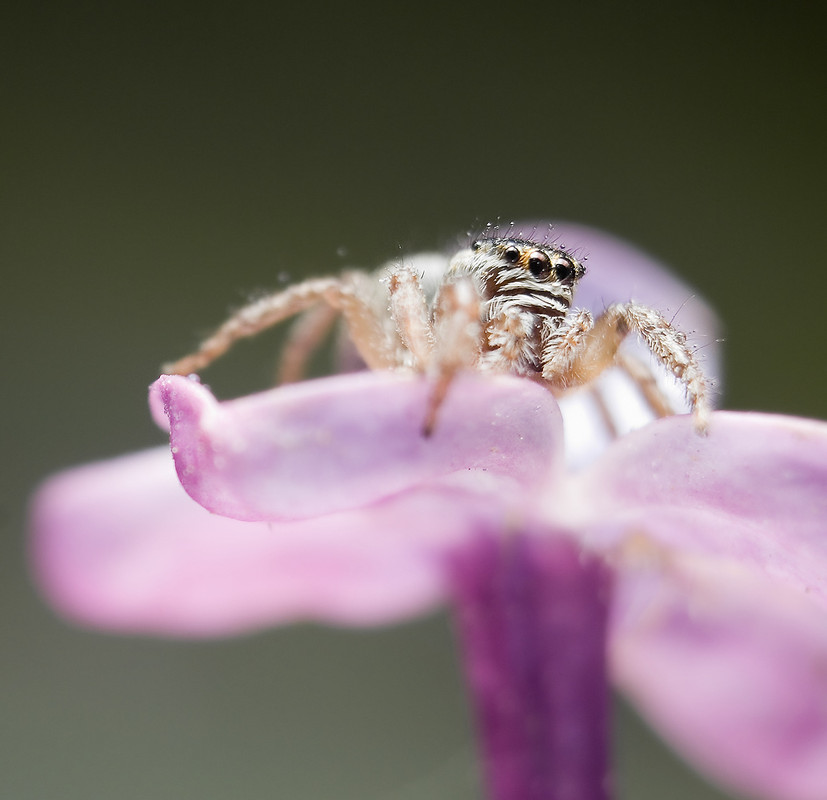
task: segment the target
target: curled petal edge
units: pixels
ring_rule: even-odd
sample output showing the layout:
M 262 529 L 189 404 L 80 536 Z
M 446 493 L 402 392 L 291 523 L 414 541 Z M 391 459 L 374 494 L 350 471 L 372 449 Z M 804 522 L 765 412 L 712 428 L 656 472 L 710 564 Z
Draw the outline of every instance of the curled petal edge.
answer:
M 368 372 L 311 381 L 220 403 L 200 383 L 178 376 L 162 376 L 151 389 L 161 397 L 170 423 L 172 451 L 180 481 L 192 498 L 215 514 L 246 521 L 280 521 L 302 519 L 358 508 L 454 473 L 463 473 L 469 482 L 495 475 L 524 492 L 542 486 L 556 467 L 563 446 L 559 410 L 550 394 L 532 382 L 506 377 L 461 375 L 453 382 L 438 415 L 435 431 L 428 437 L 422 432 L 432 389 L 430 382 L 420 377 Z

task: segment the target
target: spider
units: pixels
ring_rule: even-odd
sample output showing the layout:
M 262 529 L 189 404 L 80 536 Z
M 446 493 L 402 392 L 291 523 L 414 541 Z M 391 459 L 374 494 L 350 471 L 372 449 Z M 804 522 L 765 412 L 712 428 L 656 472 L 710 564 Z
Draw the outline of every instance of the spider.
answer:
M 203 369 L 241 338 L 252 336 L 294 315 L 302 314 L 289 337 L 282 360 L 281 377 L 285 382 L 299 378 L 310 356 L 340 314 L 353 344 L 368 368 L 431 373 L 436 383 L 422 429 L 427 436 L 434 428 L 436 415 L 455 374 L 460 369 L 513 373 L 539 382 L 558 396 L 591 383 L 609 366 L 616 365 L 628 373 L 657 417 L 674 413 L 647 366 L 619 350 L 627 334 L 635 332 L 654 355 L 684 386 L 699 434 L 706 431 L 710 406 L 706 379 L 684 334 L 672 326 L 659 311 L 634 302 L 612 304 L 595 319 L 589 311 L 572 308 L 574 289 L 586 270 L 569 250 L 550 244 L 511 236 L 479 238 L 454 256 L 432 293 L 425 290 L 419 274 L 399 264 L 378 275 L 354 270 L 337 277 L 311 279 L 251 303 L 234 314 L 194 352 L 163 368 L 166 373 L 189 374 Z

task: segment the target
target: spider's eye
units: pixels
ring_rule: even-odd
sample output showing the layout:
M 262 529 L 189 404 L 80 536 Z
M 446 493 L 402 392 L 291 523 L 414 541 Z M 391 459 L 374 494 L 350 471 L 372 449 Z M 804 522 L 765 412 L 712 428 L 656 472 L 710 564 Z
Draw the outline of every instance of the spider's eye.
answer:
M 546 254 L 540 251 L 535 251 L 530 257 L 528 263 L 528 268 L 534 278 L 539 279 L 544 279 L 550 276 L 551 270 L 550 260 Z
M 519 260 L 520 256 L 520 252 L 519 248 L 513 245 L 509 245 L 504 251 L 503 256 L 507 262 L 511 263 L 515 263 Z
M 554 267 L 557 280 L 562 281 L 570 280 L 574 276 L 575 270 L 574 264 L 567 258 L 563 257 L 556 260 Z
M 482 246 L 482 242 L 479 240 L 475 240 L 471 245 L 471 250 L 475 252 L 479 251 Z

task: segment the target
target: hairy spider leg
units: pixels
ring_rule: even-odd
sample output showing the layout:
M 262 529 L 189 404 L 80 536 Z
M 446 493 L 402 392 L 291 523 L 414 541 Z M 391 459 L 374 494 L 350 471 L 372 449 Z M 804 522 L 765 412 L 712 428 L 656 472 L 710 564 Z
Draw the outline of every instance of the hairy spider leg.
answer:
M 637 333 L 658 360 L 683 383 L 694 415 L 696 429 L 702 434 L 707 428 L 710 410 L 706 381 L 693 353 L 687 345 L 685 335 L 676 329 L 657 311 L 636 303 L 614 304 L 595 320 L 585 311 L 576 312 L 569 323 L 549 337 L 544 354 L 543 378 L 554 388 L 562 389 L 587 384 L 608 367 L 616 363 L 620 345 L 630 332 Z
M 276 374 L 276 383 L 280 385 L 299 382 L 306 376 L 307 366 L 313 354 L 319 349 L 340 316 L 340 310 L 326 303 L 320 303 L 302 312 L 290 327 L 286 340 L 282 349 Z
M 434 382 L 423 425 L 423 435 L 428 436 L 434 431 L 438 412 L 444 401 L 450 386 L 458 371 L 477 366 L 481 355 L 482 326 L 480 317 L 481 303 L 479 292 L 471 279 L 461 278 L 443 285 L 435 299 L 433 321 L 435 345 L 429 372 L 433 375 Z
M 344 274 L 341 278 L 325 278 L 309 280 L 263 298 L 239 310 L 202 343 L 197 350 L 173 363 L 164 365 L 163 371 L 169 374 L 188 374 L 201 370 L 223 354 L 237 341 L 254 335 L 319 303 L 325 303 L 342 313 L 354 344 L 370 369 L 386 369 L 396 367 L 397 361 L 398 343 L 368 302 L 364 300 L 366 284 L 372 285 L 368 276 L 356 272 Z
M 391 315 L 401 340 L 409 355 L 411 362 L 410 366 L 418 371 L 425 371 L 432 363 L 435 344 L 435 336 L 428 303 L 418 276 L 406 267 L 399 267 L 391 273 L 388 283 Z
M 637 387 L 644 400 L 654 414 L 659 418 L 675 414 L 675 409 L 667 396 L 659 385 L 649 365 L 639 358 L 621 350 L 616 355 L 615 364 L 625 372 Z

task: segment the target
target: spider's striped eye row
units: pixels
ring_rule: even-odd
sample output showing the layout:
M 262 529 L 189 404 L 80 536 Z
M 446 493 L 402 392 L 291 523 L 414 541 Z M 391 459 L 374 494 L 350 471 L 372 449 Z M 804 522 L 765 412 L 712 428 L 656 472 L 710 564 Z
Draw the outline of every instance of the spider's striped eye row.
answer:
M 555 260 L 553 266 L 548 255 L 543 250 L 535 250 L 528 256 L 527 267 L 535 279 L 542 280 L 549 278 L 553 270 L 556 280 L 565 281 L 571 278 L 576 270 L 573 264 L 568 258 L 559 255 Z M 505 249 L 503 256 L 508 263 L 517 263 L 520 259 L 522 254 L 520 248 L 514 245 L 510 245 Z
M 546 280 L 553 277 L 556 281 L 567 282 L 572 280 L 576 277 L 577 269 L 574 262 L 562 253 L 556 253 L 551 256 L 545 250 L 537 248 L 530 251 L 524 265 L 536 280 Z M 524 246 L 531 243 L 523 243 L 523 248 L 517 243 L 509 243 L 501 252 L 502 257 L 508 264 L 517 264 L 522 260 L 529 248 Z M 483 246 L 485 240 L 477 240 L 470 246 L 474 252 L 478 252 Z

